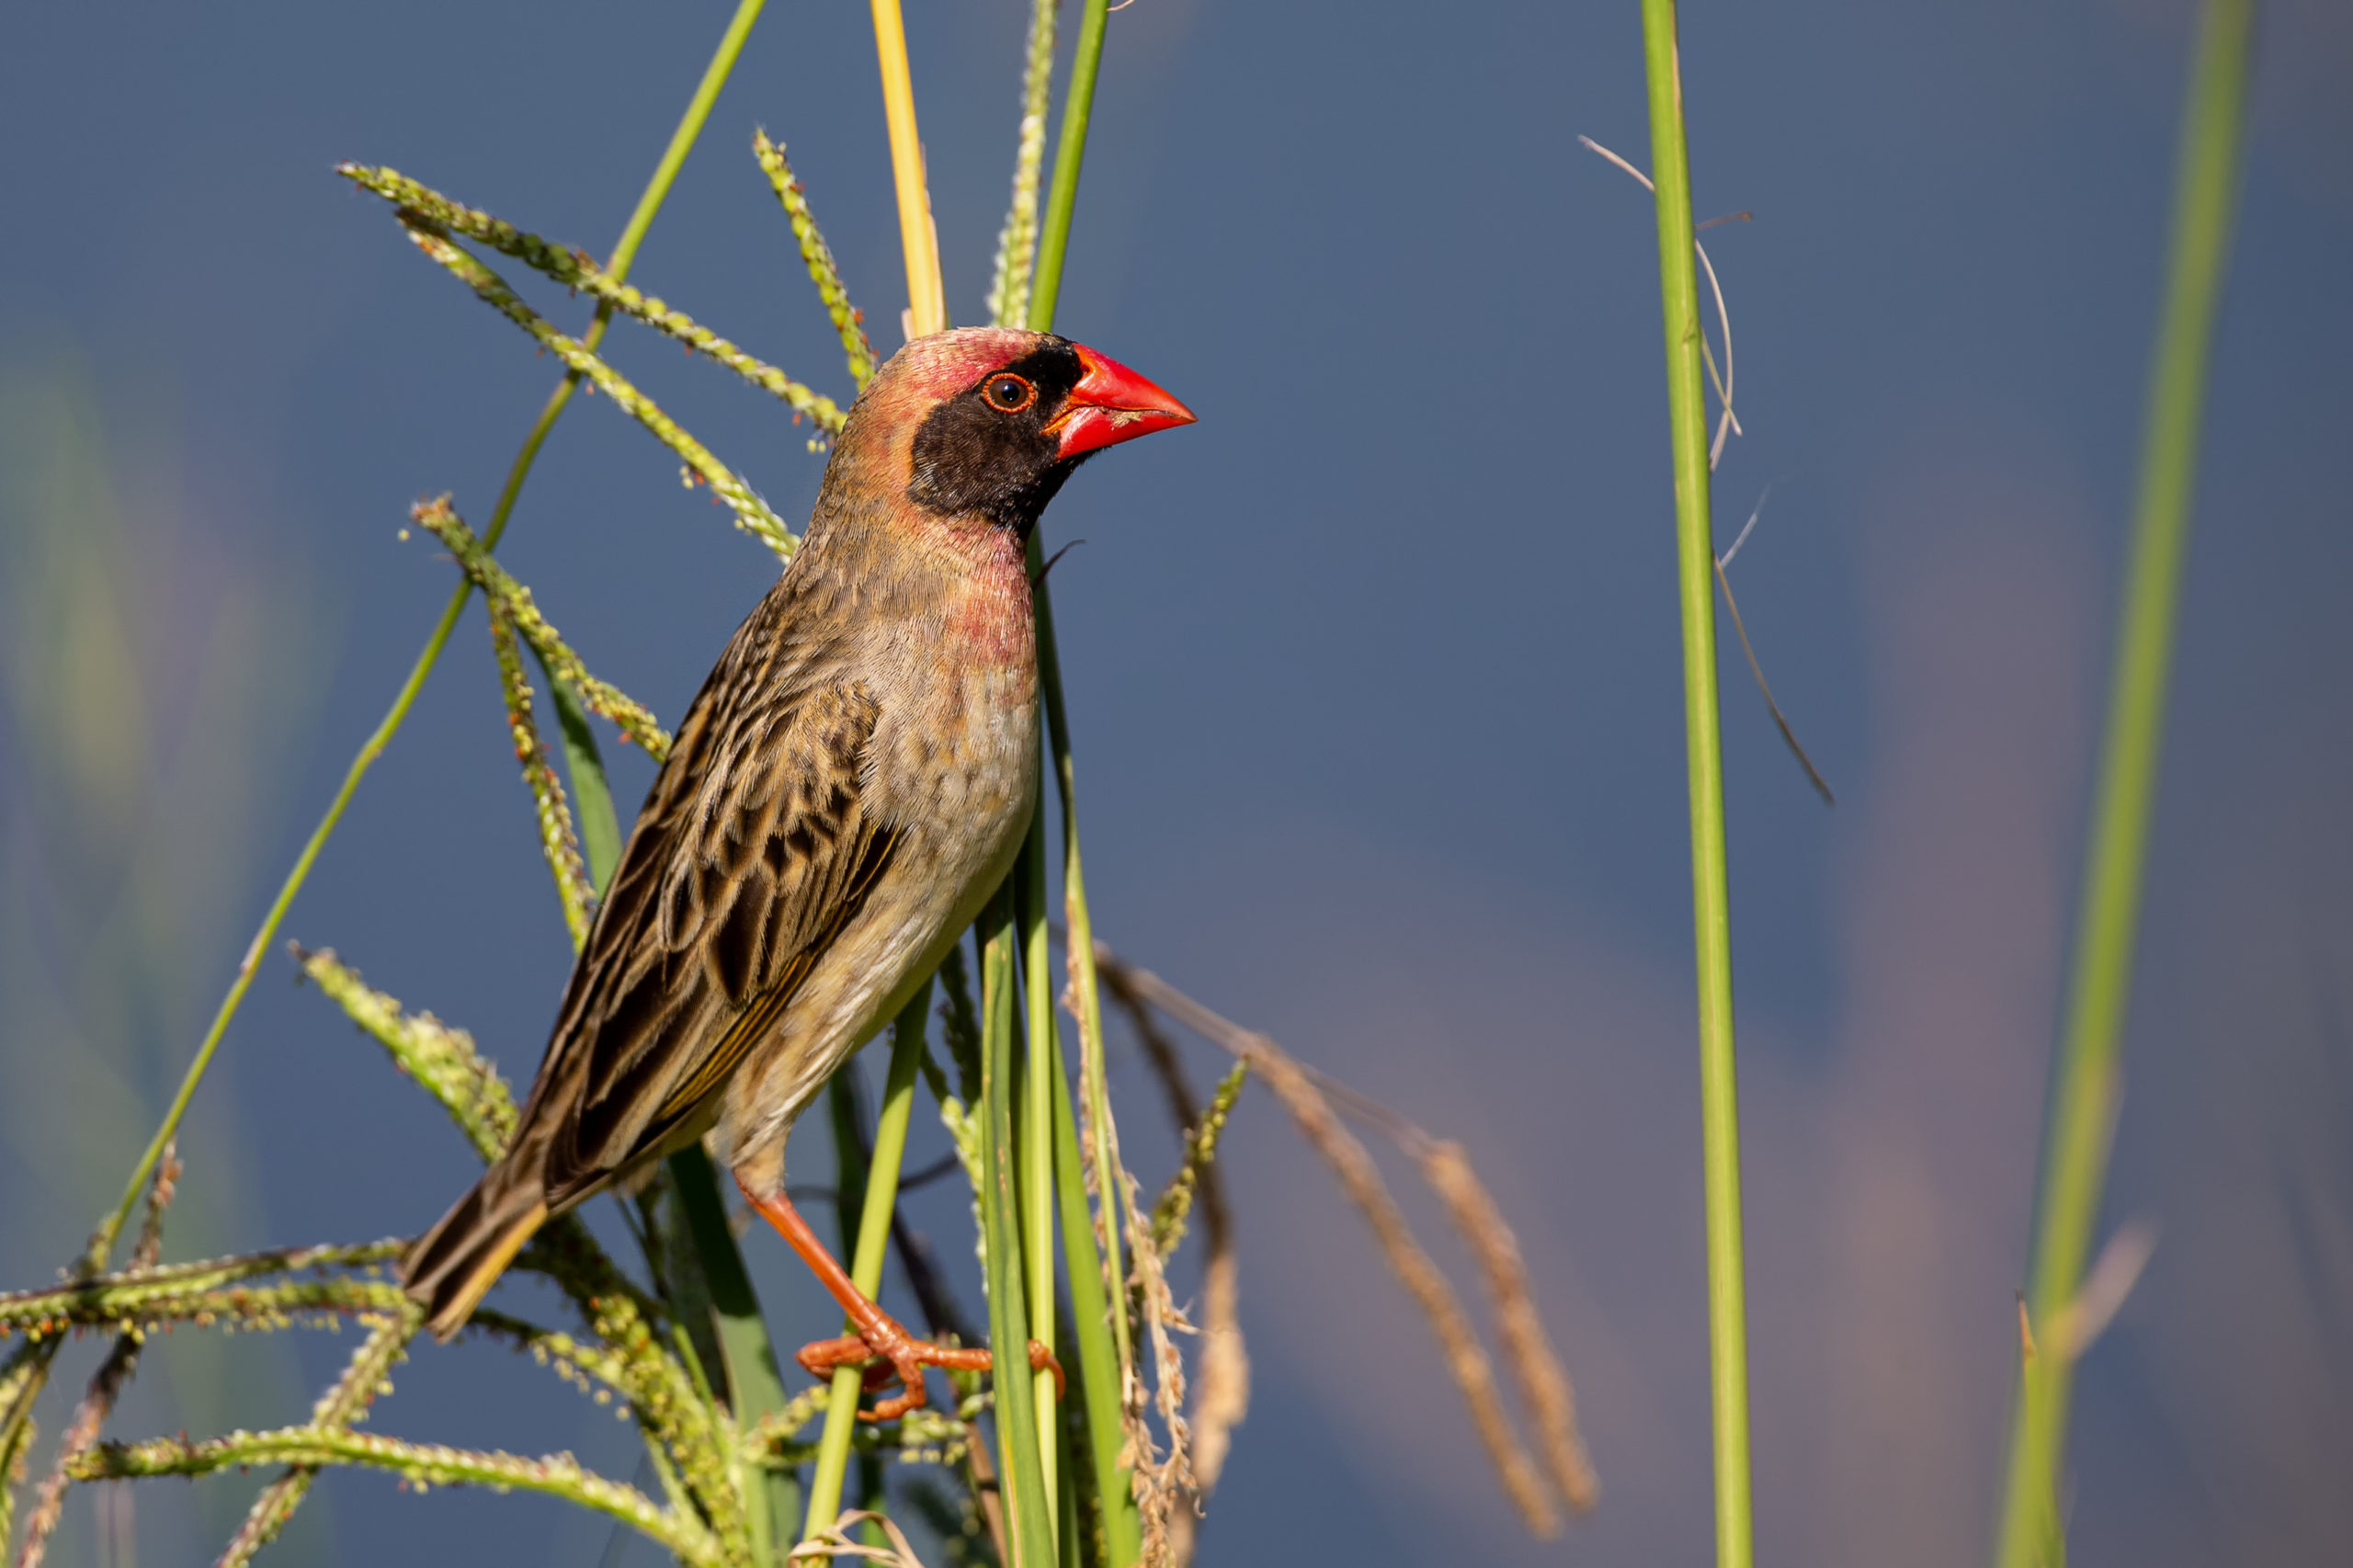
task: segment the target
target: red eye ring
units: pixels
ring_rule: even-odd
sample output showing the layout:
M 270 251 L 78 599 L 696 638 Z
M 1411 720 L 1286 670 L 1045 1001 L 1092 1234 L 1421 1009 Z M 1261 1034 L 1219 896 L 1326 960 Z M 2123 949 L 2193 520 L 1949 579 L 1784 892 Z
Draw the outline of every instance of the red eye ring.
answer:
M 996 372 L 986 378 L 982 386 L 982 397 L 991 407 L 1001 413 L 1015 414 L 1026 410 L 1035 403 L 1037 395 L 1035 386 L 1026 378 L 1009 372 Z

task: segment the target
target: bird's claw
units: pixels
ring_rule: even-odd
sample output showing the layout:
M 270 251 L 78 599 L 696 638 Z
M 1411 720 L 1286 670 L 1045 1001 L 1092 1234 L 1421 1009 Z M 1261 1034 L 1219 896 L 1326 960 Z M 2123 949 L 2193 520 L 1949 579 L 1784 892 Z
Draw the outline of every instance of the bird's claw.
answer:
M 897 1321 L 878 1311 L 877 1322 L 852 1335 L 807 1344 L 795 1358 L 812 1375 L 824 1380 L 838 1366 L 862 1366 L 862 1389 L 876 1392 L 896 1381 L 904 1392 L 858 1413 L 861 1421 L 891 1421 L 928 1403 L 922 1369 L 929 1365 L 951 1370 L 982 1371 L 991 1369 L 993 1359 L 990 1350 L 941 1345 L 914 1338 Z M 1032 1369 L 1051 1371 L 1058 1402 L 1066 1395 L 1066 1380 L 1063 1368 L 1048 1348 L 1033 1339 L 1029 1345 L 1028 1360 Z

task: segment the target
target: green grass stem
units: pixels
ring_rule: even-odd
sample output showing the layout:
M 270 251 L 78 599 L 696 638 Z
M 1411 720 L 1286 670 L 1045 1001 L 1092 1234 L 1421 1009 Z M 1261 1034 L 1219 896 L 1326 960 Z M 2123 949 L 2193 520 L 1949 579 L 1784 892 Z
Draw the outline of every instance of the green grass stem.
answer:
M 1116 1316 L 1124 1327 L 1125 1311 L 1113 1313 L 1106 1289 L 1084 1181 L 1074 1176 L 1083 1170 L 1074 1102 L 1057 1037 L 1052 1042 L 1053 1123 L 1057 1165 L 1065 1177 L 1057 1184 L 1072 1329 L 1070 1339 L 1075 1351 L 1076 1418 L 1084 1429 L 1094 1487 L 1102 1512 L 1107 1568 L 1130 1568 L 1142 1559 L 1142 1526 L 1131 1488 L 1131 1471 L 1118 1462 L 1124 1444 L 1120 1361 L 1107 1325 Z
M 1029 299 L 1028 324 L 1032 330 L 1050 331 L 1055 316 L 1061 282 L 1106 29 L 1108 0 L 1083 0 L 1054 165 Z
M 1033 595 L 1041 692 L 1060 807 L 1063 860 L 1063 892 L 1072 984 L 1080 1032 L 1081 1078 L 1089 1145 L 1082 1164 L 1075 1126 L 1063 1158 L 1064 1233 L 1076 1358 L 1085 1399 L 1082 1410 L 1112 1568 L 1125 1568 L 1141 1557 L 1142 1526 L 1129 1471 L 1116 1462 L 1125 1442 L 1119 1399 L 1135 1362 L 1125 1299 L 1117 1193 L 1121 1170 L 1111 1138 L 1099 993 L 1074 801 L 1074 766 L 1050 592 L 1040 577 Z M 1026 319 L 1032 330 L 1052 331 L 1105 34 L 1108 0 L 1084 0 L 1056 157 L 1032 271 Z M 1097 1176 L 1103 1224 L 1077 1224 L 1072 1217 L 1086 1211 L 1082 1172 L 1090 1164 Z M 1041 818 L 1025 846 L 1023 875 L 1042 887 L 1044 845 Z M 1071 1119 L 1067 1084 L 1055 1068 L 1058 1122 Z M 1051 994 L 1041 960 L 1032 960 L 1031 986 Z M 1039 575 L 1039 540 L 1032 539 L 1031 571 Z
M 92 1272 L 102 1270 L 165 1147 L 170 1142 L 286 914 L 368 771 L 404 722 L 438 660 L 472 590 L 470 582 L 456 589 L 388 710 L 355 756 L 341 785 L 270 904 L 149 1147 L 143 1152 L 115 1212 L 100 1221 L 86 1248 L 82 1264 Z M 608 261 L 606 272 L 622 280 L 730 74 L 766 0 L 742 0 Z M 550 395 L 511 466 L 483 540 L 493 548 L 499 541 L 537 453 L 576 389 L 579 375 L 569 372 Z M 609 325 L 610 311 L 601 305 L 580 344 L 592 351 Z
M 748 1429 L 763 1416 L 784 1410 L 790 1401 L 758 1301 L 731 1227 L 715 1165 L 699 1142 L 669 1157 L 666 1165 L 703 1277 L 724 1372 L 730 1409 L 739 1427 Z M 764 1566 L 778 1561 L 777 1545 L 801 1514 L 796 1476 L 791 1470 L 761 1468 L 755 1483 L 752 1465 L 738 1464 L 755 1557 Z
M 849 1269 L 854 1282 L 870 1299 L 879 1295 L 920 1064 L 926 1050 L 925 1036 L 931 990 L 928 979 L 893 1021 L 892 1048 L 884 1094 L 857 1214 L 856 1244 Z M 831 1380 L 825 1419 L 811 1483 L 804 1540 L 832 1527 L 839 1512 L 852 1438 L 856 1434 L 863 1372 L 859 1367 L 835 1368 Z M 838 1198 L 846 1209 L 852 1198 L 845 1186 Z
M 1021 941 L 1025 1023 L 1017 1123 L 1026 1300 L 1029 1309 L 1029 1335 L 1051 1351 L 1057 1349 L 1054 1225 L 1056 1209 L 1051 1062 L 1057 1053 L 1050 956 L 1042 812 L 1033 817 L 1017 868 L 1017 910 Z M 1059 1529 L 1061 1471 L 1051 1373 L 1040 1369 L 1032 1376 L 1040 1473 L 1050 1519 Z
M 2234 226 L 2256 11 L 2255 0 L 2207 0 L 2196 37 L 2179 143 L 2166 274 L 2144 420 L 2136 504 L 2059 1055 L 2054 1066 L 2027 1301 L 2036 1350 L 2021 1369 L 1995 1556 L 2002 1568 L 2063 1561 L 2063 1540 L 2056 1506 L 2078 1346 L 2064 1330 L 2082 1283 L 2101 1201 L 2117 1102 L 2120 1038 L 2129 1003 L 2146 850 L 2154 801 L 2211 354 Z
M 991 1342 L 995 1357 L 995 1390 L 998 1446 L 1007 1483 L 1003 1493 L 1014 1560 L 1006 1568 L 1044 1568 L 1055 1560 L 1037 1442 L 1038 1411 L 1033 1381 L 1021 1374 L 1030 1326 L 1022 1256 L 1014 1116 L 1017 1069 L 1015 994 L 1019 954 L 1012 887 L 996 893 L 983 920 L 987 936 L 983 960 L 982 1217 Z
M 1754 1555 L 1738 1118 L 1710 496 L 1710 451 L 1693 223 L 1674 0 L 1643 0 L 1643 6 L 1677 518 L 1677 571 L 1684 665 L 1700 1071 L 1717 1556 L 1720 1568 L 1748 1568 Z
M 1056 35 L 1056 0 L 1033 0 L 1027 46 L 1022 93 L 1023 111 L 1017 135 L 1016 162 L 1007 212 L 1001 228 L 989 300 L 991 324 L 1003 326 L 1025 322 L 1038 244 L 1038 203 Z

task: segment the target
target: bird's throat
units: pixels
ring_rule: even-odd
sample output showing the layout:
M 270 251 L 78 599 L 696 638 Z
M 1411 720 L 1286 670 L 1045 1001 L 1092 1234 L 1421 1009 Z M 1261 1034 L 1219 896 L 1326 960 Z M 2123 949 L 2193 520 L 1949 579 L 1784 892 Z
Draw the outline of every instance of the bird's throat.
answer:
M 1011 668 L 1033 666 L 1035 656 L 1033 612 L 1025 540 L 1012 529 L 992 526 L 967 530 L 958 541 L 967 567 L 950 592 L 945 628 L 961 659 Z

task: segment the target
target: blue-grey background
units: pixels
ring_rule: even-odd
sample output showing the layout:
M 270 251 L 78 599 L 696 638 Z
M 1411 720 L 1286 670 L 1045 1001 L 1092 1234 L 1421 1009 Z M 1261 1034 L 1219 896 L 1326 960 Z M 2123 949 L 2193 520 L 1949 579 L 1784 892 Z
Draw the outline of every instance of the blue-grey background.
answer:
M 1679 681 L 1650 210 L 1627 176 L 1576 146 L 1582 132 L 1648 162 L 1636 7 L 1139 1 L 1113 16 L 1060 321 L 1200 413 L 1089 468 L 1050 514 L 1091 884 L 1115 945 L 1431 1128 L 1467 1142 L 1518 1225 L 1608 1493 L 1563 1541 L 1531 1544 L 1506 1509 L 1419 1324 L 1329 1181 L 1269 1104 L 1247 1105 L 1229 1143 L 1256 1398 L 1204 1537 L 1210 1562 L 1701 1562 L 1710 1486 Z M 1839 791 L 1816 801 L 1734 661 L 1724 666 L 1751 1269 L 1759 1544 L 1766 1563 L 1963 1563 L 1982 1556 L 1996 1480 L 2040 1114 L 2128 505 L 2191 8 L 2183 0 L 1685 12 L 1683 62 L 1702 214 L 1751 210 L 1709 233 L 1732 306 L 1745 434 L 1719 481 L 1719 537 L 1771 499 L 1732 577 L 1780 699 Z M 450 490 L 477 524 L 555 372 L 328 170 L 345 157 L 388 163 L 527 227 L 599 252 L 610 244 L 720 32 L 715 0 L 676 6 L 10 7 L 0 53 L 0 1285 L 32 1285 L 73 1253 L 152 1127 L 284 869 L 419 648 L 453 580 L 422 536 L 402 540 L 405 507 Z M 2153 1265 L 2085 1369 L 2067 1498 L 2083 1562 L 2342 1562 L 2353 1557 L 2353 713 L 2345 700 L 2353 21 L 2329 0 L 2281 0 L 2264 17 L 2242 222 L 2216 358 L 2115 1166 L 2104 1228 L 2157 1228 Z M 327 848 L 285 927 L 469 1028 L 527 1077 L 568 963 L 475 611 Z M 886 347 L 904 299 L 873 58 L 863 6 L 772 5 L 640 256 L 636 280 L 821 386 L 841 390 L 837 355 L 747 140 L 756 124 L 789 143 L 857 296 Z M 431 1106 L 268 953 L 185 1139 L 174 1254 L 413 1232 L 466 1180 L 472 1158 Z M 542 455 L 505 551 L 597 669 L 675 716 L 774 565 L 602 400 L 576 403 Z M 914 0 L 914 62 L 953 312 L 977 320 L 1015 137 L 1018 0 Z M 278 1562 L 589 1563 L 608 1531 L 546 1501 L 328 1477 Z M 421 1350 L 373 1430 L 529 1450 L 628 1472 L 627 1427 L 504 1351 Z M 303 1333 L 225 1342 L 184 1332 L 153 1357 L 116 1428 L 130 1434 L 295 1420 L 351 1343 Z M 623 324 L 615 357 L 791 518 L 820 474 L 770 401 Z M 258 1478 L 75 1494 L 54 1562 L 209 1562 Z M 781 1335 L 826 1333 L 831 1314 L 779 1248 L 754 1236 L 756 1267 Z M 1166 1168 L 1164 1118 L 1123 1043 L 1115 1064 L 1132 1153 Z M 69 1358 L 42 1424 L 54 1433 L 97 1346 Z M 917 1211 L 952 1253 L 960 1205 L 943 1187 Z

